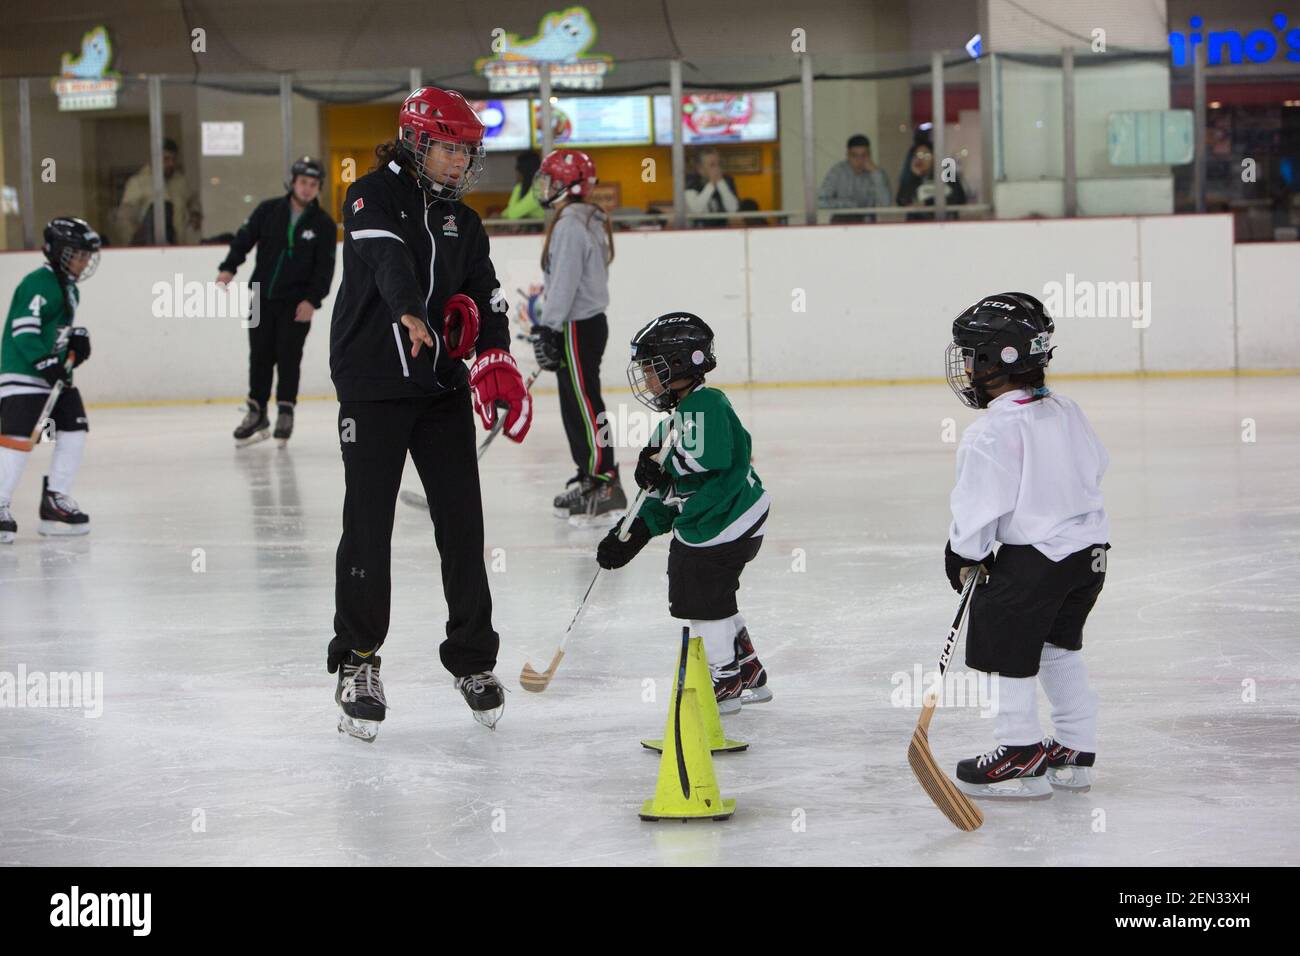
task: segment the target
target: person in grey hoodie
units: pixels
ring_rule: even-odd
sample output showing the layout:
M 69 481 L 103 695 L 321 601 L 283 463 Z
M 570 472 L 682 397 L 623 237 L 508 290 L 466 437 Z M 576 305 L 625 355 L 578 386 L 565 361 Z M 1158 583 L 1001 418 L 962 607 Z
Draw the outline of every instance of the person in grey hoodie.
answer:
M 826 175 L 818 193 L 818 206 L 823 209 L 860 208 L 890 205 L 892 194 L 887 174 L 875 164 L 872 158 L 870 140 L 864 134 L 856 134 L 847 141 L 845 160 L 833 165 Z M 874 221 L 874 217 L 867 215 L 841 215 L 832 216 L 832 222 L 853 222 Z
M 608 338 L 608 266 L 614 256 L 612 227 L 604 211 L 586 200 L 596 182 L 595 165 L 587 153 L 574 149 L 557 149 L 546 156 L 533 182 L 539 204 L 553 212 L 547 227 L 541 260 L 545 297 L 530 296 L 528 309 L 537 361 L 543 370 L 557 372 L 561 415 L 577 472 L 553 503 L 557 517 L 594 518 L 625 510 L 628 502 L 621 486 L 599 381 L 600 365 Z

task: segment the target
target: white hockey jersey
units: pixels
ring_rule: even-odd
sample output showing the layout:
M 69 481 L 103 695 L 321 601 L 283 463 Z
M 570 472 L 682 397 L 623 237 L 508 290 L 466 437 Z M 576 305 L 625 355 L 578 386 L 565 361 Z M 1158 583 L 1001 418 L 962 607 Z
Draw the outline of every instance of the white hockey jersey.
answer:
M 995 541 L 1007 544 L 1031 545 L 1054 562 L 1091 545 L 1108 543 L 1110 530 L 1099 485 L 1110 458 L 1077 403 L 1054 392 L 1034 401 L 1030 391 L 1021 389 L 1001 394 L 990 403 L 984 415 L 964 431 L 957 453 L 957 480 L 950 499 L 953 521 L 950 528 L 950 544 L 955 553 L 976 561 L 988 555 Z

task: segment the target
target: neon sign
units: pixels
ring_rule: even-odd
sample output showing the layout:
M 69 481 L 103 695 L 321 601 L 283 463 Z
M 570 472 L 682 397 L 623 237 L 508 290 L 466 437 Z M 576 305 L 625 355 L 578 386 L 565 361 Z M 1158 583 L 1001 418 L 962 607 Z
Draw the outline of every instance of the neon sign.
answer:
M 1274 60 L 1284 48 L 1285 60 L 1300 63 L 1300 26 L 1288 29 L 1287 15 L 1278 12 L 1270 19 L 1273 30 L 1257 29 L 1244 34 L 1235 30 L 1200 32 L 1204 22 L 1202 16 L 1191 16 L 1188 21 L 1190 30 L 1184 33 L 1170 31 L 1169 38 L 1173 66 L 1189 66 L 1192 62 L 1196 46 L 1204 44 L 1206 51 L 1206 63 L 1211 66 L 1224 64 L 1265 63 Z

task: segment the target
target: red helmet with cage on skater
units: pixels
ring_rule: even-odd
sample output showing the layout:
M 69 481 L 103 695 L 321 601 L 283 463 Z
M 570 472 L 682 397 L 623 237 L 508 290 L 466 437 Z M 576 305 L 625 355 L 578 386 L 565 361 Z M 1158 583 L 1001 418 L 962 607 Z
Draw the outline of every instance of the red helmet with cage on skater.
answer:
M 460 199 L 474 187 L 483 170 L 485 127 L 463 96 L 457 92 L 431 87 L 423 87 L 411 93 L 403 103 L 399 113 L 398 141 L 404 158 L 415 173 L 422 187 L 431 198 L 452 201 Z
M 595 163 L 588 154 L 578 149 L 563 148 L 554 150 L 546 155 L 534 179 L 533 192 L 539 204 L 545 208 L 562 199 L 585 198 L 590 195 L 597 182 Z

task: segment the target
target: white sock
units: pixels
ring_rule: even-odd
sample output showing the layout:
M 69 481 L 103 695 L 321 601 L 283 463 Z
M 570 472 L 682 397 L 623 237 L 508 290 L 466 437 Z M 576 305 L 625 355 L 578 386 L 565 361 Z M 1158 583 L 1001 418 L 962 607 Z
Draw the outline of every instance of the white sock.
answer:
M 738 613 L 729 619 L 732 623 L 733 631 L 733 638 L 739 635 L 740 631 L 746 628 L 746 623 L 742 615 Z
M 994 722 L 995 741 L 1001 745 L 1023 745 L 1039 741 L 1043 738 L 1039 721 L 1037 703 L 1037 680 L 1033 678 L 1012 678 L 1001 675 L 991 675 L 996 684 L 997 702 L 997 711 Z
M 1049 644 L 1044 646 L 1040 661 L 1039 679 L 1051 704 L 1051 715 L 1055 739 L 1069 748 L 1086 752 L 1096 752 L 1097 732 L 1098 695 L 1089 687 L 1086 668 L 1081 652 L 1063 649 Z
M 690 620 L 691 634 L 702 638 L 707 662 L 713 668 L 721 667 L 731 664 L 735 659 L 734 639 L 736 634 L 734 619 L 730 617 L 716 620 Z
M 73 482 L 85 450 L 87 431 L 59 431 L 56 435 L 55 448 L 53 453 L 48 476 L 48 486 L 50 491 L 70 496 Z
M 26 452 L 7 447 L 0 446 L 0 505 L 12 503 L 12 498 L 27 462 L 30 452 Z M 21 436 L 25 442 L 29 436 Z M 20 436 L 11 436 L 16 438 Z

